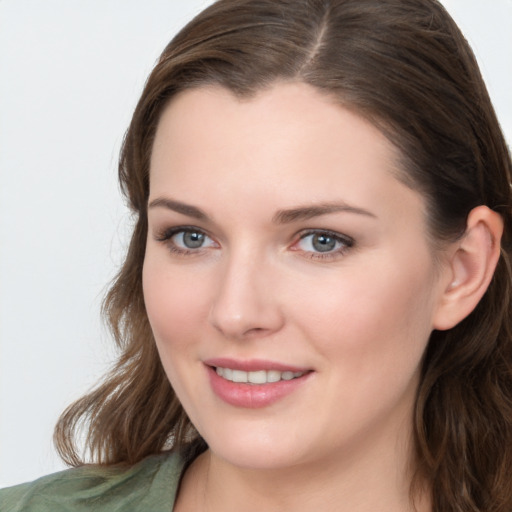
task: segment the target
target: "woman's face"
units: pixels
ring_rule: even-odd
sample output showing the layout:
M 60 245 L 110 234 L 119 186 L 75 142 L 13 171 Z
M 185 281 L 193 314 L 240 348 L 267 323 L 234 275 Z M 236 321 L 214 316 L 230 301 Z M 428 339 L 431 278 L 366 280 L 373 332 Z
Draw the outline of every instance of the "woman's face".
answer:
M 148 235 L 143 277 L 145 303 L 163 366 L 186 412 L 215 455 L 234 465 L 256 468 L 272 468 L 332 460 L 348 460 L 356 454 L 394 454 L 397 446 L 407 444 L 420 362 L 433 326 L 443 287 L 427 238 L 423 197 L 397 180 L 396 152 L 384 136 L 370 124 L 305 84 L 278 84 L 243 101 L 221 87 L 205 87 L 180 93 L 165 110 L 157 131 L 151 162 Z

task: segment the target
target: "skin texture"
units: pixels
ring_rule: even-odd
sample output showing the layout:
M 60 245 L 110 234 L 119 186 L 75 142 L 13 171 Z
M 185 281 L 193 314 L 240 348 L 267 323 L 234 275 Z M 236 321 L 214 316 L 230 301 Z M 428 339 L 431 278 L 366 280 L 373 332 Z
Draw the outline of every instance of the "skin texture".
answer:
M 180 93 L 165 110 L 158 127 L 151 160 L 149 230 L 143 276 L 146 307 L 163 366 L 188 415 L 210 447 L 186 472 L 176 509 L 181 510 L 309 510 L 409 510 L 412 411 L 422 356 L 430 334 L 438 322 L 444 328 L 459 319 L 443 316 L 460 283 L 455 280 L 454 268 L 461 268 L 461 281 L 466 282 L 467 266 L 450 264 L 463 250 L 455 246 L 445 264 L 436 264 L 428 241 L 423 197 L 397 180 L 396 150 L 375 127 L 307 85 L 280 83 L 250 99 L 239 99 L 220 87 L 205 87 Z M 252 409 L 230 405 L 213 393 L 204 360 L 223 356 L 244 362 L 258 359 L 308 369 L 308 378 L 292 392 L 269 406 Z M 279 211 L 336 203 L 345 209 L 311 217 L 297 216 L 276 222 Z M 341 238 L 332 251 L 318 253 L 310 230 L 336 232 Z M 205 234 L 203 246 L 186 250 L 179 227 Z M 199 219 L 195 211 L 174 211 L 164 200 L 178 201 L 200 209 L 206 216 Z

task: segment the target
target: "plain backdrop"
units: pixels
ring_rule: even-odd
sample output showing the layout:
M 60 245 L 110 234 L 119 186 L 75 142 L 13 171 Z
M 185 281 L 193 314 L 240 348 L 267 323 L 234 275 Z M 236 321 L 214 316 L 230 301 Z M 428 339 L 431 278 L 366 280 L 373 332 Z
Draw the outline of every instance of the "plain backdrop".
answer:
M 0 0 L 0 487 L 22 482 L 64 468 L 52 448 L 52 429 L 63 408 L 90 388 L 107 368 L 115 355 L 108 333 L 102 327 L 99 312 L 102 297 L 123 256 L 132 221 L 120 198 L 116 178 L 117 153 L 145 79 L 164 46 L 181 26 L 210 1 L 199 0 Z M 509 143 L 512 139 L 512 0 L 444 0 L 474 48 Z

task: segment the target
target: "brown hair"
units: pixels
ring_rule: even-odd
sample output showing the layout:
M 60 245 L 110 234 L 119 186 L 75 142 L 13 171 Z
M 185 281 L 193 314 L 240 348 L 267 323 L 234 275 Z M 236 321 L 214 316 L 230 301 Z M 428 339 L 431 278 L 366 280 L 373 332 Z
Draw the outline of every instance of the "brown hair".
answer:
M 100 386 L 66 410 L 57 425 L 55 439 L 60 454 L 71 466 L 82 463 L 76 447 L 77 431 L 83 426 L 91 460 L 101 464 L 132 463 L 172 446 L 185 447 L 196 453 L 206 447 L 189 422 L 166 377 L 158 357 L 144 305 L 141 276 L 146 242 L 150 154 L 161 111 L 178 91 L 209 84 L 221 85 L 241 96 L 249 96 L 279 80 L 300 81 L 320 89 L 374 123 L 400 150 L 405 181 L 427 199 L 432 240 L 452 240 L 464 233 L 468 212 L 477 205 L 488 205 L 504 217 L 505 227 L 501 256 L 492 282 L 475 311 L 450 331 L 434 331 L 426 351 L 416 403 L 414 425 L 417 473 L 430 484 L 435 511 L 512 511 L 512 448 L 511 215 L 511 158 L 470 47 L 449 15 L 436 0 L 220 0 L 199 14 L 166 47 L 147 82 L 126 135 L 119 165 L 120 183 L 137 220 L 126 259 L 105 301 L 104 310 L 122 355 Z

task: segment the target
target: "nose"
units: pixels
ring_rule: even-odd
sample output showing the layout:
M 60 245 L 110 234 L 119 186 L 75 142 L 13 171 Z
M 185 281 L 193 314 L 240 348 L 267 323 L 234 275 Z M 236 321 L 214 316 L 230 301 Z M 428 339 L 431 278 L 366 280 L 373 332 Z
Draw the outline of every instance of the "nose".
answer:
M 230 261 L 224 262 L 224 266 L 218 276 L 217 285 L 210 312 L 209 322 L 227 338 L 236 339 L 245 339 L 253 337 L 266 336 L 280 330 L 284 323 L 284 318 L 275 289 L 275 273 L 269 264 L 250 257 L 232 257 Z

